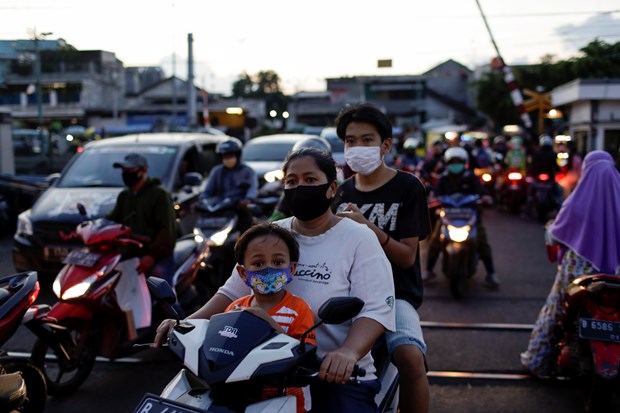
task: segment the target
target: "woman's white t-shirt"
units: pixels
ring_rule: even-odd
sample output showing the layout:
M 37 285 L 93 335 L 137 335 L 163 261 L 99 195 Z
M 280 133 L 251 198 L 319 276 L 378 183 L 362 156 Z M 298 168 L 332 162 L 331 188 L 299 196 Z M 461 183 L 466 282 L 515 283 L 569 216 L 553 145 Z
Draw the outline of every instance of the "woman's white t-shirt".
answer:
M 395 328 L 394 287 L 391 266 L 374 233 L 366 226 L 349 219 L 342 219 L 325 233 L 312 237 L 295 234 L 300 248 L 300 257 L 293 280 L 287 287 L 288 291 L 304 299 L 312 309 L 316 320 L 318 320 L 317 312 L 321 305 L 331 297 L 352 296 L 360 298 L 365 304 L 361 312 L 351 321 L 335 325 L 321 325 L 316 332 L 317 345 L 319 357 L 340 347 L 344 342 L 354 320 L 361 317 L 373 319 L 392 332 Z M 234 270 L 232 275 L 218 291 L 232 300 L 242 297 L 251 292 Z M 367 373 L 361 380 L 373 379 L 375 370 L 370 352 L 357 362 Z M 293 218 L 287 218 L 274 223 L 290 230 Z

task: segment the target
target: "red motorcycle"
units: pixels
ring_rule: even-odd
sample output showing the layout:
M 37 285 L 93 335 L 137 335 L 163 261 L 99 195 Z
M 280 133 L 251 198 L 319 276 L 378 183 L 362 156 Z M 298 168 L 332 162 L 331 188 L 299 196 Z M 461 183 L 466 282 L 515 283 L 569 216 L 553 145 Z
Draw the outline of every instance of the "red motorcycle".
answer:
M 498 205 L 506 211 L 513 213 L 519 213 L 526 202 L 527 198 L 527 187 L 525 177 L 520 171 L 510 170 L 502 177 L 502 182 L 499 188 L 498 199 Z
M 610 412 L 614 403 L 613 398 L 620 394 L 620 276 L 598 274 L 578 277 L 568 287 L 563 316 L 557 330 L 558 344 L 555 349 L 555 360 L 557 360 L 557 374 L 581 382 L 586 391 L 586 412 Z M 558 246 L 547 246 L 550 259 L 556 259 Z M 620 396 L 616 402 L 620 404 Z
M 13 411 L 33 413 L 39 413 L 43 412 L 47 395 L 46 381 L 41 371 L 29 360 L 8 355 L 5 351 L 0 350 L 0 411 L 5 412 Z M 31 305 L 35 302 L 40 290 L 36 272 L 25 272 L 0 278 L 0 345 L 5 344 L 15 332 L 21 323 L 24 316 Z
M 35 306 L 31 317 L 25 324 L 38 338 L 32 350 L 32 360 L 43 372 L 47 380 L 49 394 L 56 396 L 67 394 L 77 389 L 88 377 L 98 355 L 112 360 L 134 353 L 143 344 L 151 342 L 156 328 L 163 319 L 168 317 L 159 306 L 153 305 L 146 283 L 144 275 L 137 272 L 138 258 L 125 259 L 123 252 L 127 246 L 141 247 L 145 239 L 134 234 L 128 226 L 104 219 L 86 220 L 77 226 L 76 233 L 84 242 L 85 248 L 71 252 L 65 259 L 65 264 L 53 284 L 53 289 L 59 300 L 52 306 Z M 172 279 L 181 307 L 187 311 L 195 311 L 201 304 L 200 296 L 194 283 L 202 262 L 208 253 L 208 244 L 198 229 L 177 241 L 174 253 L 176 270 Z M 86 216 L 83 206 L 79 211 Z

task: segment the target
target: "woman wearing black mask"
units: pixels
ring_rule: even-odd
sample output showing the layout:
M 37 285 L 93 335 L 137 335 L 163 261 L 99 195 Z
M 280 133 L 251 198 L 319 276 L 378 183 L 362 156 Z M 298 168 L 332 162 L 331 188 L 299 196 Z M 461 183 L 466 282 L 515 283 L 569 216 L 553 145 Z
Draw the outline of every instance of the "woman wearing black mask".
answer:
M 379 389 L 370 350 L 377 339 L 385 330 L 394 330 L 394 289 L 391 267 L 375 235 L 367 226 L 337 216 L 329 209 L 337 190 L 335 162 L 326 152 L 311 148 L 303 148 L 288 155 L 283 168 L 286 200 L 294 216 L 274 223 L 293 231 L 300 246 L 300 255 L 296 271 L 288 290 L 306 300 L 315 313 L 327 299 L 336 296 L 353 296 L 361 298 L 365 303 L 364 309 L 350 322 L 337 325 L 322 325 L 316 331 L 318 355 L 323 359 L 319 375 L 321 382 L 312 388 L 312 411 L 376 412 L 374 398 Z M 188 318 L 206 318 L 223 311 L 234 299 L 248 294 L 248 287 L 234 274 L 208 303 Z M 155 341 L 156 345 L 164 342 L 173 324 L 171 319 L 160 324 Z M 362 384 L 356 385 L 348 381 L 355 364 L 365 369 L 366 376 L 358 378 Z

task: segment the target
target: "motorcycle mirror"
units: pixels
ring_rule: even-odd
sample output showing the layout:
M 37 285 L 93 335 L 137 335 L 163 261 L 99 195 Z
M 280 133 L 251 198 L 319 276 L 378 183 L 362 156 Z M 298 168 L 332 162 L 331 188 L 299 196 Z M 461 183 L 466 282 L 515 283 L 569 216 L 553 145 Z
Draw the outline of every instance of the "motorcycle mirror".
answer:
M 360 312 L 364 305 L 364 301 L 356 297 L 332 297 L 325 302 L 319 309 L 318 314 L 319 318 L 326 324 L 340 324 L 356 316 Z
M 173 306 L 177 301 L 176 293 L 166 280 L 156 277 L 149 277 L 147 280 L 147 285 L 152 297 L 159 303 L 163 304 L 164 309 L 169 317 L 173 318 L 178 321 L 180 319 L 179 315 Z
M 147 285 L 152 296 L 158 301 L 167 303 L 171 305 L 175 304 L 177 299 L 175 292 L 166 280 L 156 277 L 149 277 L 147 280 Z
M 77 203 L 77 208 L 80 214 L 80 215 L 85 216 L 87 215 L 87 212 L 85 206 L 81 203 Z
M 300 342 L 300 352 L 305 353 L 305 340 L 308 334 L 322 324 L 340 324 L 354 317 L 360 312 L 364 305 L 364 301 L 356 297 L 332 297 L 322 304 L 318 311 L 318 315 L 321 321 L 320 321 L 303 333 Z

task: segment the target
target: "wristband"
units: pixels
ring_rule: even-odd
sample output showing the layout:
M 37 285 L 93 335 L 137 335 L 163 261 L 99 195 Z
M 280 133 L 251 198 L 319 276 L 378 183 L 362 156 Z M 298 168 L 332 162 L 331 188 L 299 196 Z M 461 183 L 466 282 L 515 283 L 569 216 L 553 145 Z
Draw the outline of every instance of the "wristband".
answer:
M 379 245 L 382 247 L 385 247 L 390 240 L 391 239 L 390 235 L 386 233 L 387 237 L 385 241 Z

